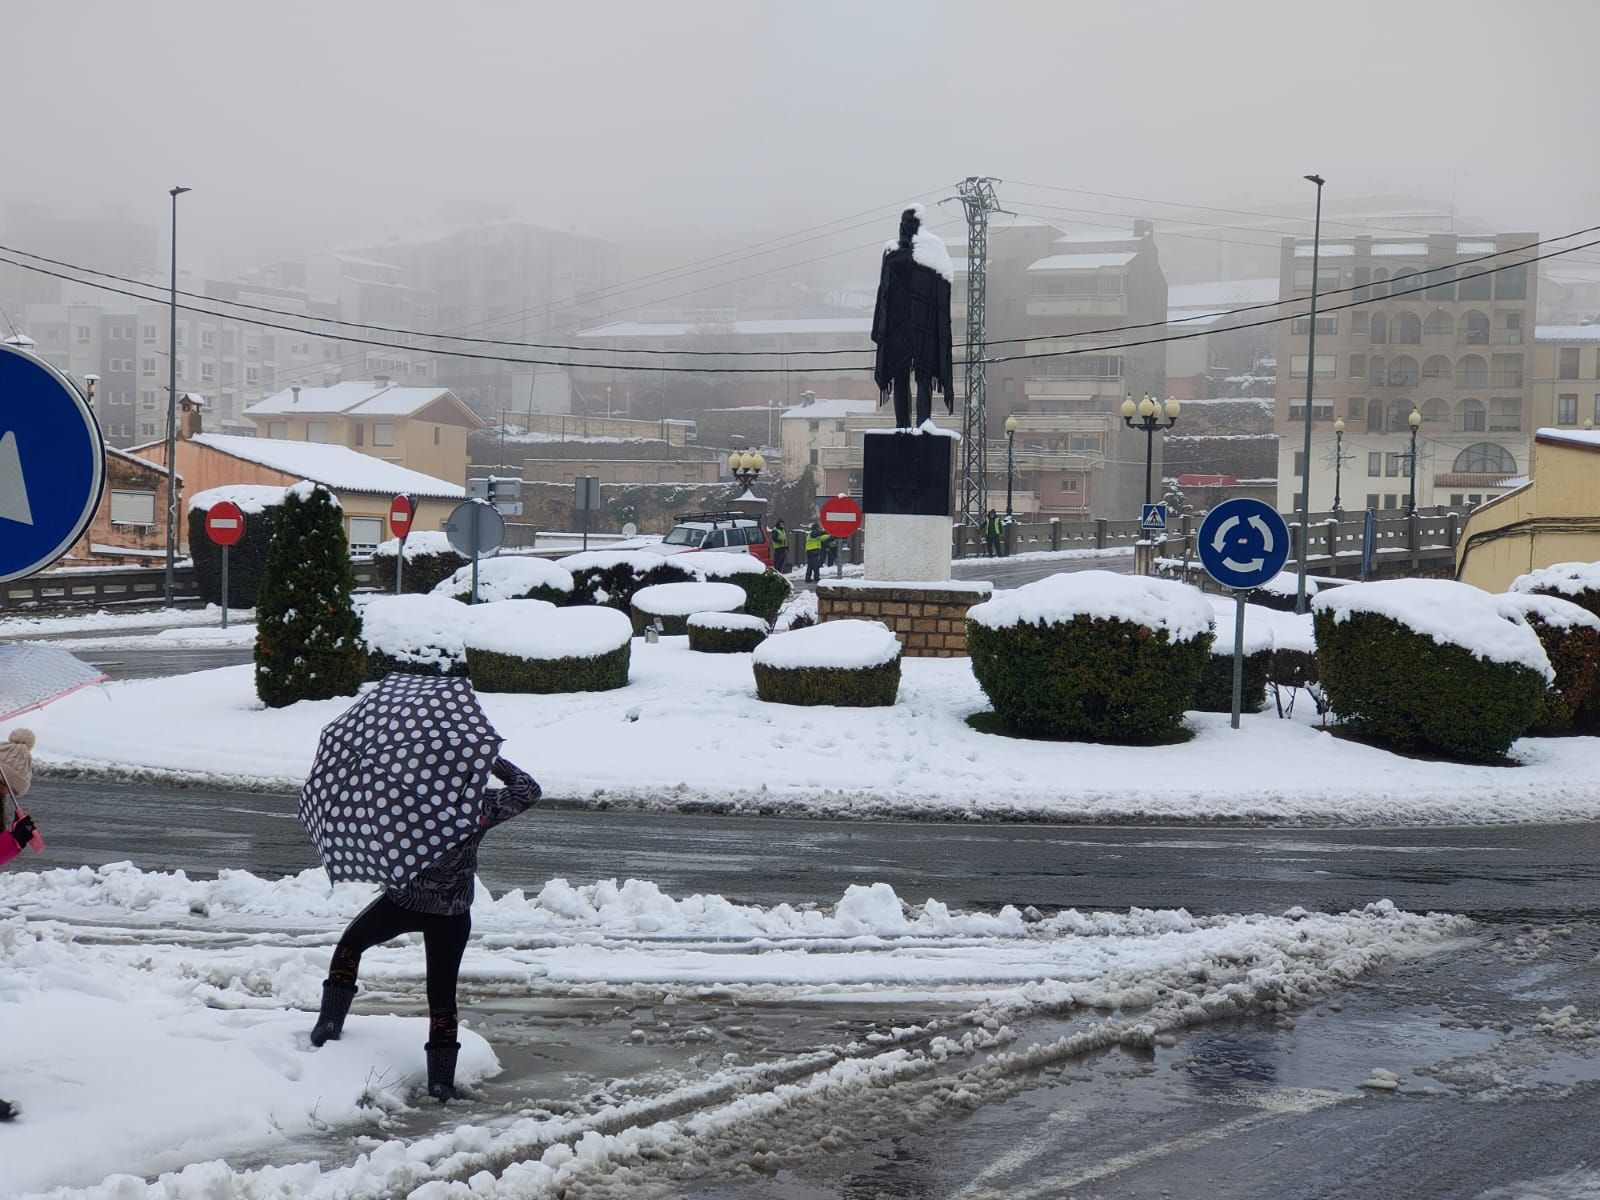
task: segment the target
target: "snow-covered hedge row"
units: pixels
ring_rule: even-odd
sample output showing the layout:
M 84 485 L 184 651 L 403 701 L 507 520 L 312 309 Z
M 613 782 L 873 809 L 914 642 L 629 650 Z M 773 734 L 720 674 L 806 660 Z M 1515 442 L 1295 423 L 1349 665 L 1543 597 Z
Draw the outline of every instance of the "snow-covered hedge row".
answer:
M 570 572 L 553 562 L 525 555 L 504 555 L 480 560 L 478 567 L 478 593 L 480 602 L 532 599 L 559 605 L 570 603 L 574 592 L 574 581 Z M 467 562 L 432 589 L 436 594 L 464 602 L 470 601 L 472 590 L 472 566 Z
M 469 560 L 450 547 L 447 534 L 441 531 L 415 531 L 405 541 L 402 586 L 405 593 L 428 594 Z M 400 547 L 399 539 L 391 539 L 378 545 L 373 554 L 374 569 L 381 586 L 391 588 Z
M 697 613 L 687 619 L 687 627 L 689 650 L 708 653 L 736 653 L 753 651 L 764 641 L 771 629 L 768 622 L 757 616 L 739 613 L 708 613 Z
M 1532 732 L 1544 735 L 1558 735 L 1573 732 L 1589 734 L 1600 733 L 1600 651 L 1600 617 L 1568 600 L 1544 593 L 1512 592 L 1501 598 L 1503 604 L 1525 619 L 1538 637 L 1555 673 L 1555 680 L 1546 692 Z
M 580 553 L 558 560 L 558 565 L 570 572 L 574 582 L 573 605 L 595 604 L 611 606 L 624 614 L 630 612 L 633 595 L 643 587 L 672 582 L 690 582 L 696 580 L 694 573 L 670 557 L 643 550 L 620 551 L 606 550 Z
M 753 651 L 752 662 L 759 697 L 762 701 L 810 706 L 823 705 L 854 707 L 891 706 L 896 701 L 900 679 L 900 645 L 893 632 L 880 622 L 841 619 L 769 637 Z
M 468 672 L 475 688 L 488 692 L 543 693 L 608 690 L 627 686 L 633 628 L 627 617 L 607 607 L 567 607 L 540 611 L 530 619 L 486 620 L 476 614 L 464 637 Z M 508 601 L 503 604 L 534 605 L 539 601 Z
M 746 601 L 745 591 L 731 583 L 705 582 L 657 584 L 635 592 L 632 604 L 632 626 L 635 634 L 641 634 L 652 621 L 660 620 L 663 633 L 679 637 L 686 633 L 688 619 L 698 613 L 730 613 L 738 611 Z
M 221 548 L 212 541 L 205 531 L 205 515 L 214 504 L 225 501 L 237 504 L 243 514 L 245 527 L 241 540 L 229 549 L 228 603 L 235 608 L 254 608 L 259 598 L 261 579 L 277 517 L 287 491 L 286 487 L 259 485 L 232 485 L 199 491 L 188 499 L 188 539 L 199 597 L 206 603 L 221 603 Z
M 1515 740 L 1530 729 L 1542 711 L 1546 687 L 1556 680 L 1540 640 L 1525 618 L 1498 598 L 1471 586 L 1447 580 L 1405 579 L 1348 585 L 1320 594 L 1312 604 L 1321 685 L 1339 722 L 1360 735 L 1402 749 L 1424 751 L 1467 761 L 1500 761 Z
M 1048 577 L 975 606 L 968 612 L 967 637 L 974 673 L 1006 729 L 1025 736 L 1132 742 L 1157 742 L 1177 735 L 1209 658 L 1212 639 L 1212 609 L 1202 593 L 1188 585 L 1164 579 L 1089 571 Z

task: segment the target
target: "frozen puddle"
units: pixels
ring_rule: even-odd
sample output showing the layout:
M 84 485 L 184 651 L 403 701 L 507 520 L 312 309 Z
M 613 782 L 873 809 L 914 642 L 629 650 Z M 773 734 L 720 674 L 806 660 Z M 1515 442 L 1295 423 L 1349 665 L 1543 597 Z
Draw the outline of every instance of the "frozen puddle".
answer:
M 787 1156 L 832 1151 L 872 1112 L 919 1124 L 1006 1097 L 1021 1079 L 1118 1047 L 1142 1053 L 1196 1025 L 1301 1009 L 1389 962 L 1433 953 L 1466 931 L 1461 918 L 1404 914 L 1385 901 L 1348 913 L 1194 917 L 1182 910 L 1091 913 L 953 912 L 935 899 L 908 906 L 886 884 L 850 887 L 833 907 L 737 905 L 717 896 L 670 897 L 649 882 L 549 883 L 536 895 L 480 896 L 463 971 L 463 1079 L 473 1097 L 461 1126 L 417 1100 L 424 1036 L 421 947 L 400 943 L 370 951 L 345 1040 L 313 1052 L 304 1040 L 333 941 L 371 889 L 328 885 L 318 871 L 273 881 L 236 871 L 208 881 L 121 866 L 0 876 L 0 907 L 21 915 L 0 923 L 0 1022 L 31 1031 L 26 1045 L 8 1052 L 6 1088 L 23 1104 L 30 1153 L 7 1161 L 7 1184 L 25 1194 L 59 1186 L 61 1197 L 469 1197 L 553 1196 L 577 1182 L 620 1196 L 736 1160 L 739 1171 L 777 1169 L 780 1155 L 759 1148 L 778 1130 L 804 1130 L 784 1140 Z

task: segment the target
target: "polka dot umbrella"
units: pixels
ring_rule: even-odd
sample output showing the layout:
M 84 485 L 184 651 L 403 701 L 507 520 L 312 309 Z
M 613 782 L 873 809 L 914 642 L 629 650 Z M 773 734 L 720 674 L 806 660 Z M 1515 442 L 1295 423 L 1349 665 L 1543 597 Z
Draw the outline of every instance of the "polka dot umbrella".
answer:
M 364 881 L 400 887 L 469 837 L 479 826 L 482 800 L 501 739 L 486 717 L 469 683 L 463 678 L 391 674 L 322 731 L 312 769 L 301 792 L 299 814 L 333 882 Z

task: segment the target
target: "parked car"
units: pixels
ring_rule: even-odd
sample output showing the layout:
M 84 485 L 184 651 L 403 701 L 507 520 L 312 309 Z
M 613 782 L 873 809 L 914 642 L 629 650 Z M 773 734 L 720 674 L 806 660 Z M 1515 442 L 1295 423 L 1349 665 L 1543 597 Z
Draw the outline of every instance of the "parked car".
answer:
M 701 552 L 748 553 L 767 565 L 771 565 L 771 550 L 764 524 L 760 519 L 737 513 L 692 513 L 680 515 L 671 531 L 660 541 L 639 548 L 667 555 Z

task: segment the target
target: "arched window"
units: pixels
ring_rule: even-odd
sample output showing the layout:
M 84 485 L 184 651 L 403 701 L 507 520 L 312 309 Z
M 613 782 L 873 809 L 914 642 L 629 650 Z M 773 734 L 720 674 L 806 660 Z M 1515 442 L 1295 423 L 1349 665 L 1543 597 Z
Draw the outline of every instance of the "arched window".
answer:
M 1411 269 L 1402 269 L 1396 271 L 1390 282 L 1390 294 L 1407 298 L 1420 298 L 1422 293 L 1417 290 L 1422 282 L 1418 277 L 1418 273 Z
M 1402 313 L 1397 316 L 1393 324 L 1392 341 L 1396 344 L 1416 345 L 1421 343 L 1422 327 L 1420 318 L 1412 313 Z
M 1378 268 L 1373 271 L 1372 277 L 1373 287 L 1373 296 L 1381 298 L 1388 294 L 1387 280 L 1389 275 L 1385 268 Z
M 1471 310 L 1463 314 L 1458 328 L 1460 343 L 1474 345 L 1488 345 L 1491 327 L 1489 317 L 1481 311 Z
M 1467 432 L 1484 431 L 1486 427 L 1486 408 L 1480 400 L 1469 398 L 1461 401 L 1458 407 L 1458 412 L 1460 420 L 1460 429 Z
M 1450 416 L 1449 407 L 1443 399 L 1435 397 L 1427 400 L 1419 407 L 1424 422 L 1429 424 L 1440 423 L 1448 423 Z
M 1368 401 L 1366 426 L 1368 432 L 1381 432 L 1384 427 L 1384 404 L 1381 399 L 1373 398 Z
M 1417 387 L 1420 381 L 1420 373 L 1417 360 L 1409 355 L 1399 355 L 1392 359 L 1389 367 L 1388 382 L 1390 387 L 1413 388 Z
M 1450 361 L 1445 355 L 1431 355 L 1424 360 L 1421 373 L 1424 380 L 1436 380 L 1448 382 L 1452 378 L 1453 373 Z
M 1455 333 L 1455 322 L 1450 313 L 1443 309 L 1437 309 L 1428 315 L 1424 324 L 1424 333 L 1428 336 L 1449 336 Z
M 1513 455 L 1504 447 L 1493 443 L 1481 442 L 1469 446 L 1458 454 L 1452 470 L 1457 473 L 1514 474 L 1518 470 Z
M 1485 388 L 1488 384 L 1488 370 L 1486 360 L 1481 356 L 1474 354 L 1468 354 L 1457 360 L 1455 372 L 1457 386 L 1463 388 Z
M 1386 344 L 1387 340 L 1387 319 L 1383 313 L 1372 313 L 1370 328 L 1370 343 L 1376 345 Z
M 1409 399 L 1400 399 L 1392 403 L 1389 414 L 1389 432 L 1409 432 L 1409 417 L 1415 406 L 1413 401 Z
M 1386 377 L 1384 373 L 1384 360 L 1382 356 L 1374 355 L 1369 359 L 1368 368 L 1369 387 L 1380 387 L 1385 385 Z

